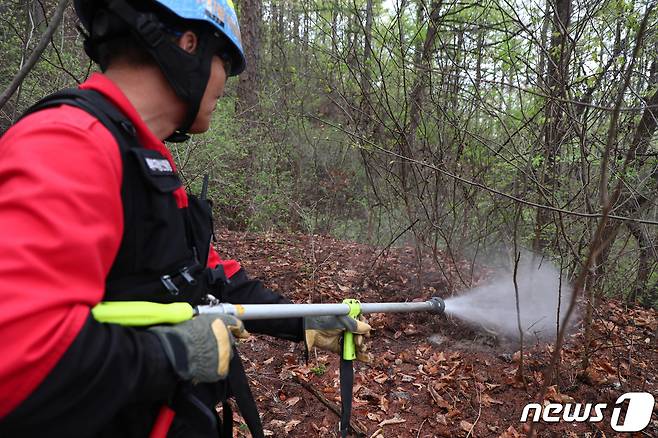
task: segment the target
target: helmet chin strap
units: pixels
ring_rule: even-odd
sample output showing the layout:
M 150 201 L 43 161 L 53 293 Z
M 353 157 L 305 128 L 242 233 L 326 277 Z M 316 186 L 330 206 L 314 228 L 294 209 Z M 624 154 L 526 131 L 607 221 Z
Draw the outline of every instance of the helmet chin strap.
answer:
M 189 53 L 178 46 L 172 39 L 171 34 L 166 31 L 164 25 L 154 14 L 137 11 L 126 0 L 108 0 L 107 9 L 119 17 L 142 44 L 143 48 L 149 53 L 156 62 L 176 94 L 180 98 L 187 104 L 187 111 L 182 123 L 165 141 L 180 142 L 189 139 L 187 133 L 197 117 L 202 99 L 210 76 L 210 69 L 213 55 L 219 52 L 223 44 L 220 38 L 216 38 L 211 34 L 199 35 L 197 50 L 193 53 Z M 91 35 L 92 41 L 101 41 L 108 36 L 95 34 L 92 24 Z
M 177 130 L 165 139 L 166 142 L 175 143 L 181 143 L 187 141 L 190 137 L 190 135 L 181 131 Z
M 221 46 L 220 40 L 209 35 L 201 35 L 198 39 L 198 44 L 195 56 L 197 63 L 197 68 L 194 73 L 190 72 L 188 77 L 181 77 L 180 68 L 177 64 L 177 60 L 173 53 L 169 56 L 165 56 L 164 61 L 160 66 L 171 85 L 172 81 L 167 75 L 168 71 L 172 73 L 176 80 L 187 82 L 189 91 L 188 98 L 184 99 L 187 104 L 187 109 L 185 117 L 182 124 L 165 140 L 171 142 L 183 142 L 190 138 L 187 133 L 198 116 L 201 102 L 205 93 L 206 88 L 209 81 L 213 55 L 217 53 Z M 171 43 L 172 51 L 180 51 L 186 53 L 175 44 Z M 198 77 L 198 82 L 190 83 L 190 78 L 195 76 Z M 163 52 L 167 52 L 166 48 Z

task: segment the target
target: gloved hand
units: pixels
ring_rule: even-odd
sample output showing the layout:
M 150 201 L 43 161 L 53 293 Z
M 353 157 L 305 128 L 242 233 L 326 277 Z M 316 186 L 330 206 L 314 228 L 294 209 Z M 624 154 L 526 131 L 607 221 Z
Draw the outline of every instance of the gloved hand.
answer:
M 367 352 L 367 348 L 364 337 L 370 334 L 371 327 L 367 322 L 363 316 L 359 316 L 358 320 L 347 316 L 315 316 L 315 317 L 304 317 L 305 338 L 307 346 L 309 350 L 314 346 L 318 348 L 340 354 L 342 350 L 341 344 L 343 332 L 348 331 L 354 333 L 354 340 L 356 347 L 357 360 L 367 362 L 371 362 L 371 356 Z
M 242 321 L 230 315 L 199 315 L 188 321 L 172 326 L 153 326 L 149 330 L 157 335 L 174 370 L 181 379 L 209 383 L 223 379 L 228 375 L 230 361 L 233 355 L 234 337 L 245 338 L 250 335 L 244 328 Z

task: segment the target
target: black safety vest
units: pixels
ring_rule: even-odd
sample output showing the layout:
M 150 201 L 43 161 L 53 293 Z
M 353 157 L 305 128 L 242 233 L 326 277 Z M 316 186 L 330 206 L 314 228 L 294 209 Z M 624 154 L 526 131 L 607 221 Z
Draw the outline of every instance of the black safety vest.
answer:
M 106 280 L 105 301 L 147 301 L 167 303 L 184 301 L 194 305 L 204 302 L 209 291 L 220 297 L 222 287 L 228 282 L 221 264 L 214 269 L 207 268 L 207 261 L 213 234 L 212 206 L 203 194 L 199 197 L 188 194 L 188 207 L 178 208 L 173 192 L 183 185 L 167 159 L 156 151 L 143 148 L 139 142 L 134 126 L 118 109 L 99 93 L 93 90 L 67 89 L 46 97 L 26 111 L 23 117 L 37 111 L 65 104 L 83 109 L 96 118 L 110 131 L 118 144 L 123 166 L 123 177 L 121 191 L 124 220 L 124 230 L 119 250 Z M 214 385 L 206 385 L 192 391 L 203 391 L 218 402 L 225 402 L 228 395 L 233 395 L 254 437 L 263 436 L 262 427 L 241 361 L 236 351 L 227 380 Z M 205 420 L 213 424 L 216 414 L 189 409 L 189 405 L 182 407 L 195 423 Z M 224 423 L 219 436 L 231 436 L 232 420 L 230 405 L 224 403 Z M 195 395 L 186 390 L 188 396 Z
M 157 151 L 144 148 L 140 145 L 133 124 L 100 94 L 91 90 L 67 89 L 44 98 L 28 110 L 27 114 L 47 108 L 65 104 L 79 107 L 97 118 L 111 132 L 118 143 L 122 161 L 123 173 L 121 192 L 124 221 L 124 228 L 120 247 L 106 280 L 105 301 L 147 301 L 167 303 L 185 301 L 195 305 L 203 302 L 208 291 L 226 281 L 221 265 L 214 271 L 206 267 L 213 231 L 212 209 L 208 200 L 188 194 L 188 207 L 179 208 L 172 193 L 183 185 L 167 159 Z

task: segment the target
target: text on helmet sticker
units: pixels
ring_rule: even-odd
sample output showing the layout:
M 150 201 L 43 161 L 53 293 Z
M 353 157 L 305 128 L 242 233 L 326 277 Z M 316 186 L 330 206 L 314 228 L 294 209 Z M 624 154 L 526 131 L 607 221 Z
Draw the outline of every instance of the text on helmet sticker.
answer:
M 228 26 L 232 34 L 238 41 L 240 45 L 242 44 L 240 31 L 238 25 L 233 3 L 231 0 L 227 0 L 226 3 L 215 0 L 206 0 L 206 4 L 205 13 L 208 17 L 222 26 Z

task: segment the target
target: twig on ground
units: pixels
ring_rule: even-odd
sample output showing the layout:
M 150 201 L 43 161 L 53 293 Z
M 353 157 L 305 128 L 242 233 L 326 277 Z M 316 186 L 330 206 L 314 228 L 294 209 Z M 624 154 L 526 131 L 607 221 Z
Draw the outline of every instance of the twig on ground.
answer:
M 421 423 L 419 427 L 418 432 L 416 436 L 416 438 L 419 438 L 420 436 L 421 431 L 424 424 L 428 419 L 429 418 L 425 418 Z
M 475 386 L 476 392 L 478 399 L 479 406 L 478 410 L 478 414 L 467 435 L 466 438 L 469 438 L 473 432 L 474 429 L 481 416 L 482 405 L 481 398 L 481 394 L 476 384 Z

